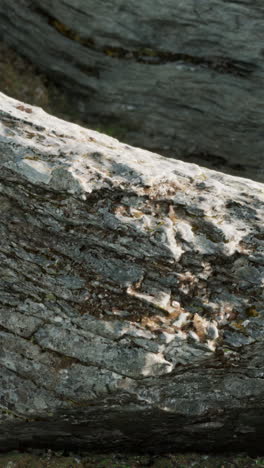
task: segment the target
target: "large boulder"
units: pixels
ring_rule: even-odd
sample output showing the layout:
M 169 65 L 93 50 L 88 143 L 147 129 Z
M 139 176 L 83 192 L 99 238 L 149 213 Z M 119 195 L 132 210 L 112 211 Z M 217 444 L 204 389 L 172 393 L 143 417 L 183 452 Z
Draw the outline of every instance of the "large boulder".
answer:
M 176 1 L 172 0 L 153 1 L 93 0 L 15 0 L 0 0 L 0 36 L 65 87 L 75 93 L 75 98 L 67 96 L 78 109 L 81 116 L 91 122 L 99 122 L 111 131 L 122 132 L 128 142 L 174 158 L 178 158 L 264 182 L 263 152 L 264 98 L 263 24 L 264 20 L 264 0 L 242 1 L 205 0 L 198 2 L 191 0 Z
M 0 94 L 0 239 L 0 444 L 1 450 L 34 447 L 111 450 L 115 448 L 146 451 L 240 449 L 263 450 L 264 396 L 263 374 L 264 330 L 263 314 L 264 246 L 263 216 L 264 185 L 245 179 L 233 177 L 125 145 L 109 137 L 54 118 L 43 111 Z

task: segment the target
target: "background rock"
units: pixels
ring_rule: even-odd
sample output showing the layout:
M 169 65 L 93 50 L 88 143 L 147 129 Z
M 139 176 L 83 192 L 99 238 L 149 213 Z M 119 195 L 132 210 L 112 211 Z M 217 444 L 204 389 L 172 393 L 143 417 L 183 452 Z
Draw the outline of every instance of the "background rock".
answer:
M 264 93 L 263 88 L 263 31 L 264 9 L 263 2 L 208 0 L 196 3 L 191 0 L 176 2 L 169 0 L 155 3 L 155 9 L 149 0 L 139 2 L 135 0 L 125 3 L 120 0 L 103 1 L 59 0 L 18 0 L 14 3 L 7 0 L 2 0 L 0 6 L 0 17 L 1 37 L 76 95 L 69 98 L 78 108 L 81 118 L 118 128 L 128 142 L 177 158 L 258 180 L 264 182 L 263 155 Z
M 0 172 L 1 217 L 0 312 L 0 387 L 1 401 L 0 438 L 2 450 L 31 447 L 81 449 L 157 451 L 231 449 L 262 450 L 263 404 L 263 207 L 264 189 L 263 184 L 222 174 L 125 145 L 109 137 L 51 117 L 40 109 L 1 95 Z

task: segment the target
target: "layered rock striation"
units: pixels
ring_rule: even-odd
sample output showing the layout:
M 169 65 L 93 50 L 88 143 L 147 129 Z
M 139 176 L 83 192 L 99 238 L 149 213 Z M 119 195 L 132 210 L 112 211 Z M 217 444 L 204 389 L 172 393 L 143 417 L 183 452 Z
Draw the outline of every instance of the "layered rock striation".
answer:
M 74 97 L 67 97 L 89 123 L 98 122 L 110 132 L 122 133 L 129 143 L 175 158 L 182 159 L 234 174 L 264 182 L 263 159 L 264 92 L 263 43 L 264 4 L 262 0 L 226 0 L 180 1 L 164 0 L 156 2 L 154 8 L 151 0 L 125 2 L 121 0 L 104 1 L 80 0 L 33 0 L 0 1 L 0 37 L 66 88 L 75 93 Z
M 119 449 L 148 451 L 238 449 L 261 450 L 264 413 L 263 321 L 264 241 L 263 218 L 264 185 L 250 180 L 233 177 L 192 164 L 170 159 L 121 143 L 114 139 L 53 117 L 43 111 L 0 94 L 0 291 L 0 450 L 31 447 L 86 449 Z

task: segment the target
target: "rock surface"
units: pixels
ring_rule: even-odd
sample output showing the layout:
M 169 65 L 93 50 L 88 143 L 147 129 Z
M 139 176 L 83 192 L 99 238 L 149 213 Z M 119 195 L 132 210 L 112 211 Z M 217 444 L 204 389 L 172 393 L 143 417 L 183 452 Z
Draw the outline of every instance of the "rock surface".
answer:
M 1 205 L 0 290 L 0 450 L 33 447 L 88 449 L 118 449 L 150 451 L 237 449 L 262 450 L 264 413 L 263 357 L 264 247 L 263 213 L 264 185 L 250 180 L 229 176 L 191 164 L 171 159 L 120 143 L 114 139 L 53 117 L 43 111 L 0 94 L 0 201 Z
M 123 124 L 127 142 L 176 158 L 182 159 L 264 182 L 263 153 L 264 96 L 263 34 L 264 8 L 263 0 L 205 0 L 201 2 L 164 0 L 156 2 L 154 9 L 152 1 L 92 0 L 45 0 L 18 0 L 14 2 L 2 0 L 0 4 L 0 36 L 51 76 L 79 96 L 72 99 L 72 105 L 79 101 L 79 112 L 91 121 L 101 122 L 110 127 Z

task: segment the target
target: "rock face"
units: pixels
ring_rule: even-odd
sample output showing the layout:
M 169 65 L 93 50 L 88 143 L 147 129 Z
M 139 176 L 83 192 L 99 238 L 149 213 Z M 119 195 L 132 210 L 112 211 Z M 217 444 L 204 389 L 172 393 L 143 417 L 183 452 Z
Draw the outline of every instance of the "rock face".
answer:
M 109 127 L 124 125 L 126 142 L 171 156 L 264 182 L 263 154 L 264 96 L 263 34 L 264 8 L 263 0 L 234 0 L 205 0 L 201 2 L 164 0 L 155 3 L 155 9 L 151 0 L 137 1 L 73 0 L 19 0 L 15 2 L 0 0 L 0 25 L 1 37 L 58 81 L 80 97 L 72 99 L 72 103 L 79 101 L 79 112 L 90 121 L 99 121 Z
M 30 447 L 97 449 L 134 449 L 143 451 L 236 449 L 262 450 L 264 413 L 263 320 L 264 241 L 263 218 L 264 185 L 245 179 L 233 177 L 125 145 L 114 139 L 49 116 L 43 111 L 0 94 L 0 199 L 1 207 L 0 290 L 0 444 L 1 450 Z

